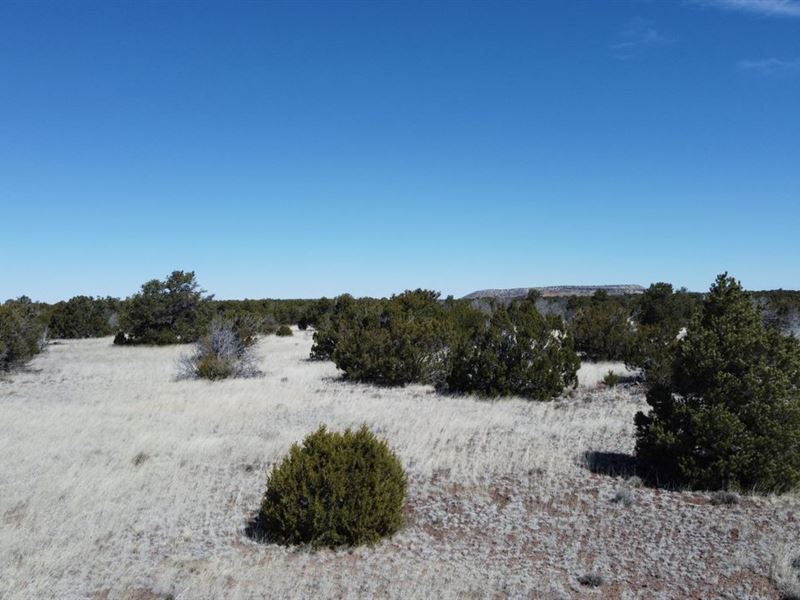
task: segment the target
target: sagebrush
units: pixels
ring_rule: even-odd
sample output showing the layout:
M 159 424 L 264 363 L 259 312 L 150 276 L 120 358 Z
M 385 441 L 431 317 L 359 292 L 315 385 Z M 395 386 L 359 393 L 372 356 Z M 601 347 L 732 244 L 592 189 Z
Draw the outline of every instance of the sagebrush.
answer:
M 249 330 L 236 329 L 234 322 L 220 318 L 215 318 L 210 325 L 208 333 L 199 340 L 193 353 L 182 357 L 179 362 L 178 377 L 183 379 L 192 378 L 202 378 L 212 380 L 217 380 L 235 377 L 254 377 L 261 374 L 258 365 L 258 360 L 253 347 L 256 338 L 249 336 Z

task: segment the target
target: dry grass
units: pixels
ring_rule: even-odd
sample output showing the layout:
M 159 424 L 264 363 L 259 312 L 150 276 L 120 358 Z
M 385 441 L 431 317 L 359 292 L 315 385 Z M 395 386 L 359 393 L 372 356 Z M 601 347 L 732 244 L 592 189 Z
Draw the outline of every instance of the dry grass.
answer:
M 777 551 L 772 567 L 772 577 L 781 593 L 783 600 L 800 600 L 800 551 L 796 545 L 794 546 L 785 546 Z
M 633 378 L 639 374 L 638 370 L 628 369 L 622 362 L 597 361 L 599 362 L 582 363 L 578 373 L 579 382 L 580 386 L 589 388 L 598 386 L 603 380 L 610 371 L 618 376 L 623 380 Z
M 27 370 L 0 384 L 0 598 L 155 598 L 172 594 L 178 598 L 337 597 L 552 597 L 585 594 L 607 597 L 715 597 L 721 591 L 736 598 L 775 598 L 777 593 L 768 576 L 775 544 L 788 543 L 800 533 L 791 515 L 799 506 L 794 498 L 747 498 L 734 507 L 712 507 L 707 496 L 637 488 L 633 504 L 611 501 L 623 480 L 588 471 L 583 455 L 624 456 L 633 452 L 633 414 L 644 406 L 641 394 L 630 389 L 581 389 L 551 404 L 511 400 L 496 402 L 438 395 L 423 385 L 392 390 L 342 383 L 331 364 L 305 361 L 311 342 L 309 332 L 296 332 L 294 337 L 262 339 L 258 347 L 264 378 L 216 382 L 175 380 L 176 364 L 185 347 L 112 347 L 110 339 L 73 341 L 51 347 Z M 291 446 L 323 422 L 336 429 L 367 423 L 388 440 L 407 467 L 411 479 L 407 529 L 374 548 L 318 553 L 257 543 L 244 532 L 259 503 L 268 470 Z M 578 578 L 591 571 L 605 582 L 595 590 L 581 585 Z M 610 366 L 596 367 L 602 378 Z

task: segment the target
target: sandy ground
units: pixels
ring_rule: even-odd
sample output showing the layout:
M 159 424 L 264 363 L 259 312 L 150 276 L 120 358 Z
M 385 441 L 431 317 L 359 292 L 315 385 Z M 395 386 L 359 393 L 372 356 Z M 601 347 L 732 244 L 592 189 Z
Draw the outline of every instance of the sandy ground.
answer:
M 439 396 L 428 388 L 383 389 L 340 382 L 332 364 L 307 362 L 311 335 L 300 331 L 292 338 L 270 337 L 259 342 L 264 378 L 214 383 L 175 380 L 177 358 L 188 348 L 117 348 L 109 338 L 53 344 L 25 370 L 0 384 L 0 598 L 292 598 L 780 598 L 769 572 L 777 556 L 798 539 L 797 497 L 746 497 L 736 506 L 713 506 L 707 494 L 629 487 L 622 477 L 629 475 L 634 413 L 646 406 L 639 388 L 581 388 L 552 403 Z M 247 536 L 247 528 L 258 507 L 268 472 L 292 444 L 324 422 L 334 429 L 367 423 L 389 441 L 410 473 L 408 524 L 398 535 L 370 549 L 313 552 L 262 543 Z M 580 377 L 590 386 L 609 369 L 607 365 L 585 367 Z M 584 576 L 595 574 L 603 581 L 598 587 L 586 586 Z

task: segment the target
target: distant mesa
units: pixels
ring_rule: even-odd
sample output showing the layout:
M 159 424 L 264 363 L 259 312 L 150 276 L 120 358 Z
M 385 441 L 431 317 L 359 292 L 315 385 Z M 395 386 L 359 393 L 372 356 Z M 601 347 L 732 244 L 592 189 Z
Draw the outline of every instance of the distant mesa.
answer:
M 508 300 L 527 296 L 530 291 L 536 290 L 544 297 L 589 296 L 600 290 L 604 291 L 610 296 L 618 296 L 644 293 L 645 288 L 639 285 L 626 284 L 620 285 L 574 286 L 555 286 L 501 289 L 488 289 L 476 291 L 464 296 L 464 299 L 499 298 Z

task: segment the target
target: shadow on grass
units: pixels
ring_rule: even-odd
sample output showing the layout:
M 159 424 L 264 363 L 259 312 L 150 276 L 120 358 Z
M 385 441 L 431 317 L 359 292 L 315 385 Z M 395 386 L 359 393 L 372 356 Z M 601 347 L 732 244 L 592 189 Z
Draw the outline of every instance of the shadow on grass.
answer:
M 247 521 L 244 532 L 246 536 L 254 542 L 266 544 L 274 544 L 276 543 L 272 536 L 268 530 L 260 512 L 258 512 Z
M 627 478 L 636 474 L 636 458 L 632 455 L 623 453 L 613 452 L 588 451 L 584 453 L 583 458 L 586 466 L 591 473 Z

